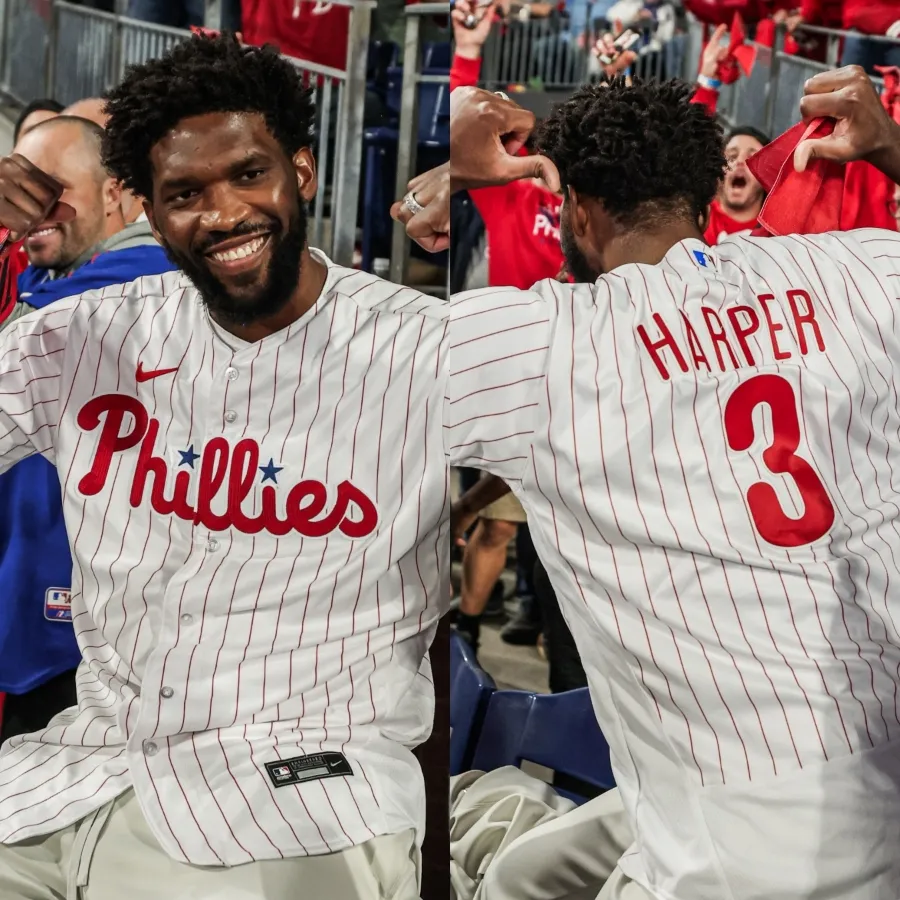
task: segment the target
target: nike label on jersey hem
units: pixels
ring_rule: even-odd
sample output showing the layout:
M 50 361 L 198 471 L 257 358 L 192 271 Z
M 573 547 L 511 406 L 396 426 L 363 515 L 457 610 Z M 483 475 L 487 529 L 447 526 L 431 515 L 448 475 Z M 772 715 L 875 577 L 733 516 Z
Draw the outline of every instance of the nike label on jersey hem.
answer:
M 333 777 L 350 776 L 354 774 L 352 769 L 346 758 L 342 753 L 330 751 L 317 754 L 270 762 L 264 764 L 274 788 Z

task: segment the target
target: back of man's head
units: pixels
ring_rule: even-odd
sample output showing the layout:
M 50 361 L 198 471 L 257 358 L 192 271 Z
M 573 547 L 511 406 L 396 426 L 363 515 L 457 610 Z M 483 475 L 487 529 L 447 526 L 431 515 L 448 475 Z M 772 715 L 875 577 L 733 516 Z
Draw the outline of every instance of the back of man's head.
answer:
M 82 118 L 94 123 L 101 128 L 105 128 L 109 117 L 105 110 L 106 102 L 101 98 L 88 98 L 78 101 L 65 109 L 62 114 L 66 116 Z
M 559 169 L 564 189 L 570 186 L 581 196 L 600 200 L 607 214 L 622 228 L 639 230 L 674 218 L 697 221 L 714 198 L 725 167 L 723 132 L 720 126 L 701 104 L 690 103 L 693 88 L 680 81 L 636 82 L 630 87 L 621 78 L 608 85 L 592 85 L 581 88 L 566 102 L 555 108 L 540 129 L 537 142 L 539 151 L 549 157 Z
M 89 250 L 125 227 L 121 212 L 121 190 L 118 184 L 105 170 L 101 159 L 102 129 L 91 121 L 71 116 L 59 116 L 40 124 L 21 138 L 14 150 L 62 184 L 64 189 L 61 200 L 75 209 L 75 217 L 70 221 L 52 223 L 37 229 L 26 239 L 25 248 L 31 262 L 38 267 L 59 270 L 68 268 Z

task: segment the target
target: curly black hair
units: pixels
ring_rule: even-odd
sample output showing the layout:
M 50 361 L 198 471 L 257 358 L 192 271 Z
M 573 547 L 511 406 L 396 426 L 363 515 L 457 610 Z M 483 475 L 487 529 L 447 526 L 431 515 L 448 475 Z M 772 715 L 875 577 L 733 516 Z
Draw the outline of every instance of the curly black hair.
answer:
M 103 143 L 103 163 L 130 191 L 146 197 L 152 197 L 152 171 L 150 153 L 155 144 L 185 118 L 215 112 L 249 112 L 262 114 L 270 131 L 290 158 L 302 147 L 310 146 L 315 115 L 311 89 L 305 85 L 303 74 L 269 45 L 261 48 L 242 46 L 232 33 L 224 33 L 218 36 L 196 35 L 178 44 L 166 56 L 129 68 L 123 81 L 105 95 L 106 111 L 109 116 Z
M 599 199 L 610 216 L 627 228 L 664 216 L 689 216 L 695 219 L 704 213 L 717 192 L 725 167 L 723 129 L 701 104 L 690 103 L 692 88 L 682 81 L 644 82 L 637 80 L 629 87 L 621 78 L 604 85 L 584 85 L 569 100 L 556 107 L 538 129 L 537 148 L 557 165 L 564 187 L 571 185 L 581 195 Z

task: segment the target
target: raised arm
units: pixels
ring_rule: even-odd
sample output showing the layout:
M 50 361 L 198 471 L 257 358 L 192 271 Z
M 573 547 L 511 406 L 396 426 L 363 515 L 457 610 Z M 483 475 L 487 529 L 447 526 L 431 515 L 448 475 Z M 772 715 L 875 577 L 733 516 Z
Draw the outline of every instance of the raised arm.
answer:
M 16 153 L 0 159 L 0 327 L 9 317 L 17 304 L 16 274 L 11 255 L 18 250 L 17 242 L 39 226 L 68 220 L 74 217 L 75 210 L 66 203 L 59 202 L 64 189 L 62 185 Z

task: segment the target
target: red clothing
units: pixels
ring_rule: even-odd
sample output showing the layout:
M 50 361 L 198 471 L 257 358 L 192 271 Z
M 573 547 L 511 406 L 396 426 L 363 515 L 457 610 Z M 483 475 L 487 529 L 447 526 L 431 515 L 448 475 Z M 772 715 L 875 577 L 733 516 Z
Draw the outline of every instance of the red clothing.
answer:
M 484 222 L 488 245 L 488 282 L 490 286 L 506 286 L 527 289 L 540 280 L 556 277 L 564 263 L 559 231 L 562 197 L 529 181 L 518 181 L 504 186 L 476 189 L 469 193 Z
M 749 221 L 738 221 L 727 214 L 722 208 L 718 200 L 714 199 L 710 206 L 710 218 L 704 237 L 708 244 L 714 245 L 727 236 L 735 234 L 750 234 L 757 228 L 756 218 Z
M 845 29 L 855 29 L 867 34 L 882 35 L 886 33 L 889 27 L 900 19 L 900 0 L 844 0 L 842 24 Z
M 7 242 L 9 230 L 0 226 L 0 325 L 7 319 L 15 307 L 18 299 L 17 282 L 18 277 L 28 264 L 28 259 L 24 252 L 22 243 L 10 245 Z
M 563 265 L 564 259 L 560 243 L 559 225 L 562 197 L 530 181 L 523 180 L 502 186 L 471 190 L 469 194 L 484 222 L 488 245 L 488 281 L 491 286 L 508 286 L 527 289 L 539 280 L 556 277 Z M 450 75 L 451 91 L 458 87 L 477 84 L 480 73 L 481 59 L 471 60 L 454 55 Z
M 242 0 L 242 30 L 244 41 L 254 45 L 272 43 L 287 56 L 342 70 L 346 64 L 351 7 L 335 6 L 323 0 Z

